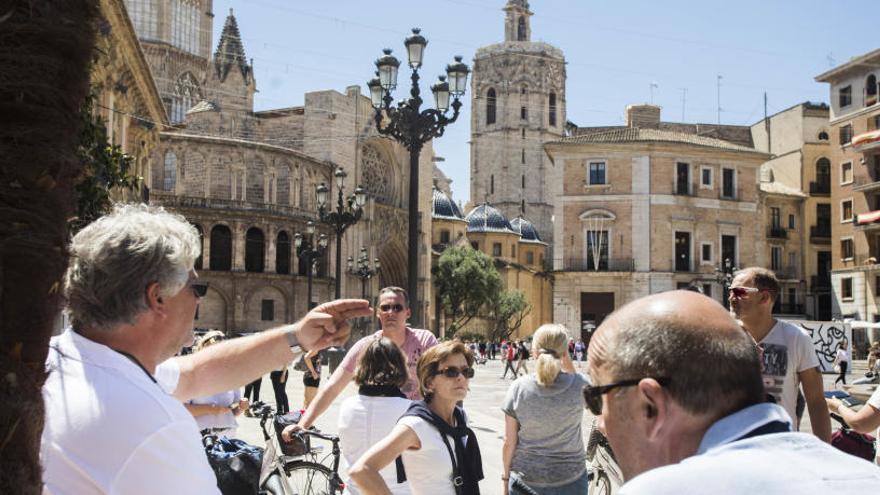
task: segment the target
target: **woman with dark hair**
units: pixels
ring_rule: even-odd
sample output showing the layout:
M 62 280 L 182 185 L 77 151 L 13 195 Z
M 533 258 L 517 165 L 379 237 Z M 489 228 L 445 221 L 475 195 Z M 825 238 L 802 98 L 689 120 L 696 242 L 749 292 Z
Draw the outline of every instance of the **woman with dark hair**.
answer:
M 404 355 L 392 340 L 382 337 L 374 340 L 364 351 L 359 359 L 354 381 L 359 386 L 358 395 L 347 398 L 341 405 L 338 422 L 341 450 L 346 461 L 350 467 L 370 447 L 385 437 L 391 432 L 398 420 L 407 410 L 412 402 L 400 391 L 408 379 L 408 372 Z M 398 484 L 394 467 L 390 466 L 381 470 L 380 475 L 392 494 L 410 495 L 409 483 L 403 482 Z M 345 493 L 356 494 L 360 493 L 357 484 L 347 480 Z
M 836 352 L 835 361 L 835 366 L 840 374 L 834 382 L 835 385 L 842 382 L 843 385 L 846 385 L 846 377 L 849 361 L 848 345 L 846 341 L 841 341 Z
M 303 358 L 306 369 L 303 373 L 304 399 L 303 409 L 307 409 L 314 398 L 317 395 L 320 384 L 321 374 L 321 357 L 319 351 L 311 350 Z
M 388 436 L 370 448 L 351 468 L 350 475 L 365 493 L 388 493 L 388 486 L 381 473 L 385 467 L 395 463 L 399 480 L 408 479 L 413 494 L 438 495 L 474 495 L 480 493 L 478 483 L 483 477 L 481 456 L 476 436 L 468 426 L 463 410 L 455 405 L 466 397 L 470 378 L 474 375 L 472 353 L 460 342 L 450 341 L 430 348 L 420 358 L 417 369 L 420 387 L 424 400 L 413 403 Z

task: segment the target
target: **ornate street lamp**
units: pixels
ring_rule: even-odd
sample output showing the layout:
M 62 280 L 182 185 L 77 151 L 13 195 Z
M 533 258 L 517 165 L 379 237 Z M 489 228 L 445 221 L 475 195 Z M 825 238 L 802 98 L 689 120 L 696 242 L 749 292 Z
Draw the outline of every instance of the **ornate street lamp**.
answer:
M 715 278 L 718 283 L 722 285 L 722 301 L 725 308 L 729 308 L 728 291 L 730 286 L 734 278 L 734 275 L 739 269 L 733 265 L 731 258 L 725 258 L 721 266 L 720 266 L 715 269 Z
M 362 299 L 368 299 L 367 290 L 367 282 L 381 271 L 381 265 L 378 258 L 374 259 L 372 267 L 370 265 L 370 261 L 366 247 L 361 247 L 359 256 L 356 261 L 350 255 L 347 260 L 348 273 L 361 279 L 362 295 Z M 364 336 L 369 327 L 366 322 L 367 318 L 359 318 L 355 325 L 359 335 Z
M 372 104 L 375 109 L 375 123 L 379 133 L 393 138 L 403 145 L 410 153 L 407 277 L 407 287 L 411 302 L 417 299 L 418 261 L 418 184 L 420 152 L 425 142 L 443 135 L 446 125 L 456 121 L 462 105 L 460 99 L 465 93 L 469 69 L 460 56 L 456 56 L 453 63 L 446 67 L 446 76 L 439 77 L 439 82 L 431 87 L 436 107 L 420 110 L 423 102 L 420 96 L 418 69 L 422 66 L 424 50 L 428 42 L 420 33 L 420 29 L 414 28 L 411 35 L 404 41 L 407 51 L 408 63 L 412 71 L 410 97 L 394 105 L 391 93 L 397 86 L 397 78 L 400 61 L 393 56 L 390 49 L 383 49 L 383 55 L 375 63 L 377 69 L 376 77 L 367 83 Z M 420 304 L 411 304 L 413 323 L 421 323 Z M 450 106 L 454 112 L 450 118 L 445 115 Z M 450 105 L 450 95 L 453 100 Z
M 332 226 L 336 234 L 336 255 L 335 276 L 336 280 L 335 293 L 335 299 L 341 298 L 341 250 L 342 236 L 346 229 L 358 222 L 363 213 L 363 207 L 366 203 L 367 198 L 366 191 L 360 186 L 356 187 L 353 194 L 346 198 L 344 196 L 344 184 L 347 173 L 339 167 L 334 174 L 335 183 L 338 194 L 335 211 L 327 209 L 328 187 L 323 183 L 316 187 L 319 217 L 321 222 Z
M 321 233 L 315 243 L 315 227 L 313 222 L 309 221 L 306 227 L 306 234 L 304 235 L 298 232 L 294 234 L 294 242 L 297 255 L 299 259 L 305 260 L 307 268 L 307 309 L 311 309 L 312 299 L 312 280 L 315 261 L 319 259 L 324 255 L 328 242 L 326 234 Z

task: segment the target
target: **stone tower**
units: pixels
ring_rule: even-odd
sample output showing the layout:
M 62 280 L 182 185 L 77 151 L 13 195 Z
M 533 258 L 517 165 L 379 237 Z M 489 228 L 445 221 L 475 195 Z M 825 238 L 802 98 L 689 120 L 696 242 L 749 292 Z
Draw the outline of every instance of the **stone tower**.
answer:
M 532 41 L 530 19 L 533 14 L 526 0 L 508 0 L 505 8 L 505 41 L 478 49 L 473 61 L 471 128 L 471 203 L 476 204 L 489 201 L 510 219 L 522 214 L 533 220 L 542 238 L 552 243 L 552 229 L 554 169 L 542 148 L 545 142 L 561 138 L 566 123 L 565 91 L 565 61 L 562 51 L 544 42 Z
M 182 123 L 187 110 L 204 98 L 204 85 L 207 79 L 212 37 L 213 17 L 212 0 L 124 0 L 125 4 L 149 65 L 164 105 L 172 123 Z

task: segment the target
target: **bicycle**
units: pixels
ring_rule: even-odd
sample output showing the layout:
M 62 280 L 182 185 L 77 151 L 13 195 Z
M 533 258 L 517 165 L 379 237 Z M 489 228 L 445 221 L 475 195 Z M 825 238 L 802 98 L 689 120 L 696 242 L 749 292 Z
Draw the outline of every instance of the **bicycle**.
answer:
M 266 444 L 266 455 L 271 457 L 269 470 L 276 469 L 284 474 L 285 493 L 300 495 L 330 495 L 342 493 L 346 485 L 338 473 L 341 456 L 338 436 L 324 433 L 313 429 L 299 432 L 296 435 L 303 439 L 308 449 L 301 455 L 285 455 L 279 440 L 280 432 L 275 431 L 274 421 L 269 421 L 275 416 L 271 406 L 261 403 L 256 403 L 251 407 L 253 415 L 260 418 L 260 425 Z M 311 438 L 329 442 L 332 446 L 330 453 L 322 457 L 323 446 L 311 447 Z M 328 467 L 327 462 L 332 457 L 332 467 Z M 264 472 L 268 463 L 264 459 Z
M 590 467 L 588 476 L 589 480 L 589 495 L 609 495 L 615 493 L 624 482 L 623 476 L 607 438 L 598 428 L 598 422 L 595 417 L 592 422 L 590 434 L 587 446 L 587 461 Z

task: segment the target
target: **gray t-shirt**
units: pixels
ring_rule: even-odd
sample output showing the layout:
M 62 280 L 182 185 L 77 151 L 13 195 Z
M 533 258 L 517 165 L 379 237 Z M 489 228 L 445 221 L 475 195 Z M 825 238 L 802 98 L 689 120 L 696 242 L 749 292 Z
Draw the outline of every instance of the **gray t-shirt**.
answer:
M 509 388 L 502 407 L 504 413 L 516 419 L 520 426 L 518 441 L 511 464 L 511 470 L 522 473 L 526 482 L 537 487 L 561 486 L 574 481 L 582 475 L 585 469 L 585 453 L 582 436 L 582 423 L 584 411 L 582 389 L 588 382 L 582 374 L 560 373 L 554 383 L 546 387 L 539 385 L 532 374 L 518 378 Z

